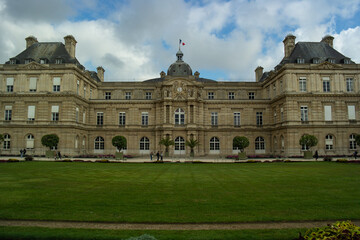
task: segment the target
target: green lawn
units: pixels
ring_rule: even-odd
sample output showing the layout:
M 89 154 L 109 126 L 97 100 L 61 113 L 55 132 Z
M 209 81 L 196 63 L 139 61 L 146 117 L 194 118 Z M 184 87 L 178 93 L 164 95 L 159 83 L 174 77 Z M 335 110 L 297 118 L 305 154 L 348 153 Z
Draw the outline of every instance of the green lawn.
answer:
M 0 163 L 0 219 L 32 219 L 129 222 L 215 222 L 260 221 L 323 220 L 336 219 L 358 219 L 360 215 L 360 164 L 346 164 L 331 162 L 230 164 L 126 164 L 92 163 L 26 162 L 25 162 L 18 163 Z

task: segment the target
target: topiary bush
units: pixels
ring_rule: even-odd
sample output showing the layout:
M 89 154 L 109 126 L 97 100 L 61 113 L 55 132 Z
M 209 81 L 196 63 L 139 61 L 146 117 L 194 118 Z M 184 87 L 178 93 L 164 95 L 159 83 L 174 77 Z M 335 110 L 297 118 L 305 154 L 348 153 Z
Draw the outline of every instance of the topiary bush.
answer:
M 337 162 L 341 162 L 345 163 L 349 161 L 346 159 L 337 159 L 336 163 Z
M 33 161 L 33 157 L 29 155 L 28 154 L 25 158 L 25 161 Z
M 328 156 L 325 156 L 323 159 L 323 161 L 326 161 L 331 162 L 332 161 L 332 157 Z
M 359 227 L 355 225 L 350 221 L 344 221 L 340 222 L 336 222 L 335 224 L 329 224 L 325 227 L 319 228 L 314 228 L 307 230 L 307 231 L 303 237 L 301 236 L 297 239 L 302 240 L 314 240 L 318 239 L 337 240 L 339 239 L 344 240 L 359 240 L 360 238 L 360 227 Z

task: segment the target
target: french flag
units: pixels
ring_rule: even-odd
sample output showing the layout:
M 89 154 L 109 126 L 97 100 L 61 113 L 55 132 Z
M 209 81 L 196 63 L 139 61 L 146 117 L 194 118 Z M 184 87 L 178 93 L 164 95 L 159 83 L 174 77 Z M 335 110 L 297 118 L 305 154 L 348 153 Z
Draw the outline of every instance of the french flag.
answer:
M 179 39 L 179 45 L 183 45 L 184 46 L 185 45 L 184 41 L 183 43 L 181 39 Z

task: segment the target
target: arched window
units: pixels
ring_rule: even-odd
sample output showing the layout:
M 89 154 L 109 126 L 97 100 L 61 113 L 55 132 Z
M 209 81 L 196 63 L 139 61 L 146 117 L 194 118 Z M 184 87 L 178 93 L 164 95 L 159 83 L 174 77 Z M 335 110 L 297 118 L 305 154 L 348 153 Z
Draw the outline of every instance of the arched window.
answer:
M 180 136 L 176 138 L 174 142 L 175 144 L 175 150 L 185 150 L 185 141 L 183 137 Z
M 84 150 L 86 142 L 86 137 L 84 135 L 82 142 L 82 147 Z
M 142 137 L 140 141 L 140 150 L 149 150 L 150 148 L 150 142 L 148 138 L 146 137 Z
M 255 140 L 255 150 L 265 150 L 265 143 L 264 138 L 260 136 L 261 137 L 257 137 Z
M 355 134 L 351 134 L 349 138 L 349 149 L 351 150 L 355 150 L 356 148 Z
M 28 134 L 30 135 L 27 135 L 26 140 L 26 148 L 29 149 L 34 149 L 34 136 L 32 134 Z
M 104 138 L 100 136 L 96 137 L 94 144 L 95 142 L 95 150 L 103 150 L 104 148 Z
M 177 110 L 176 108 L 175 114 L 175 118 L 174 116 L 175 121 L 175 125 L 184 125 L 185 123 L 185 113 L 183 109 L 179 108 Z
M 329 134 L 327 136 L 326 134 L 325 141 L 325 149 L 328 150 L 332 150 L 333 148 L 333 144 L 334 146 L 333 141 L 333 136 Z
M 9 134 L 5 134 L 4 137 L 4 142 L 3 149 L 8 150 L 9 150 L 11 146 L 10 141 L 11 138 Z
M 75 139 L 75 149 L 77 149 L 78 148 L 79 136 L 76 136 Z
M 220 150 L 220 142 L 218 138 L 216 137 L 212 137 L 210 140 L 210 150 Z
M 273 147 L 275 151 L 278 149 L 278 145 L 277 138 L 278 137 L 274 136 L 273 141 Z
M 284 150 L 285 148 L 285 143 L 283 135 L 280 136 L 281 142 L 281 149 Z

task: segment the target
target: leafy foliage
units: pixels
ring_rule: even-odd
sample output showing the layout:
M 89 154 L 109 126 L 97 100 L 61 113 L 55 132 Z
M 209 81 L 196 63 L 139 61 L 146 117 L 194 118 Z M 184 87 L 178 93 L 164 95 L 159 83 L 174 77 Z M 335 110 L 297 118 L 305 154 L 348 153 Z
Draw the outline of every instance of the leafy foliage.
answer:
M 120 151 L 125 148 L 126 148 L 127 144 L 127 141 L 125 137 L 123 136 L 116 136 L 112 138 L 112 145 L 114 146 Z
M 355 141 L 358 146 L 360 146 L 360 134 L 356 134 L 358 135 L 355 135 Z
M 185 145 L 191 148 L 191 152 L 193 153 L 194 152 L 194 148 L 199 144 L 198 140 L 192 139 L 188 140 L 185 142 Z
M 300 138 L 299 143 L 300 145 L 304 145 L 308 147 L 310 149 L 312 147 L 317 145 L 318 141 L 318 139 L 313 135 L 306 134 L 304 135 Z
M 49 135 L 45 135 L 41 138 L 41 142 L 43 146 L 49 147 L 50 150 L 58 145 L 59 139 L 59 137 L 55 134 L 47 134 Z
M 249 146 L 249 142 L 248 138 L 247 138 L 244 136 L 236 136 L 235 138 L 234 136 L 233 142 L 233 146 L 240 149 L 241 152 L 243 152 L 245 148 Z
M 166 150 L 164 151 L 167 152 L 168 152 L 169 148 L 169 146 L 174 145 L 174 141 L 169 138 L 169 136 L 165 137 L 167 138 L 162 138 L 159 143 L 160 145 L 164 145 Z
M 360 227 L 359 227 L 355 225 L 350 221 L 344 221 L 342 222 L 335 222 L 337 223 L 330 225 L 329 223 L 327 227 L 319 228 L 314 228 L 310 229 L 305 233 L 304 237 L 299 237 L 300 240 L 305 239 L 303 240 L 321 239 L 336 240 L 340 239 L 345 240 L 349 240 L 360 239 Z

